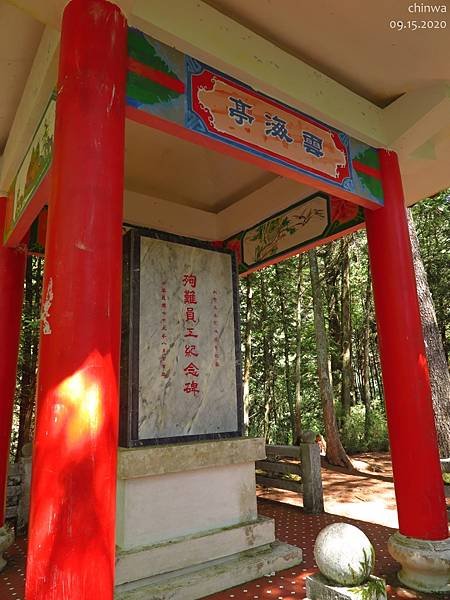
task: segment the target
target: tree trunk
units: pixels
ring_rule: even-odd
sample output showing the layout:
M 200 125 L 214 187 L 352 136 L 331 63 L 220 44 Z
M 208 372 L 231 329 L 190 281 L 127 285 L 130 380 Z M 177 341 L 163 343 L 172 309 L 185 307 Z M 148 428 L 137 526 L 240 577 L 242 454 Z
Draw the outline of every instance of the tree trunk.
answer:
M 271 376 L 269 361 L 269 349 L 267 333 L 267 323 L 266 288 L 265 276 L 264 272 L 259 272 L 259 278 L 260 288 L 262 328 L 263 348 L 263 388 L 264 408 L 263 431 L 263 436 L 266 440 L 267 444 L 269 439 L 270 421 L 271 395 Z
M 377 394 L 377 390 L 375 386 L 375 380 L 373 374 L 373 361 L 371 361 L 370 356 L 370 351 L 369 354 L 369 375 L 370 373 L 369 381 L 369 385 L 371 398 L 375 398 L 380 396 Z M 382 404 L 384 405 L 384 401 Z
M 289 348 L 288 316 L 286 311 L 285 300 L 285 290 L 283 290 L 282 281 L 282 270 L 278 264 L 275 265 L 277 295 L 281 312 L 281 318 L 284 341 L 283 347 L 284 355 L 284 366 L 286 397 L 288 404 L 290 414 L 290 418 L 292 439 L 294 442 L 295 436 L 295 419 L 294 404 L 291 386 L 291 372 L 289 356 L 290 355 Z
M 330 464 L 352 468 L 352 464 L 341 443 L 337 426 L 334 405 L 328 339 L 326 335 L 320 278 L 316 251 L 313 249 L 308 252 L 310 269 L 313 303 L 317 358 L 318 373 L 327 447 L 326 452 L 326 458 Z
M 382 399 L 384 398 L 384 392 L 382 380 L 381 375 L 381 368 L 377 341 L 376 334 L 370 336 L 371 358 L 373 359 L 370 361 L 371 369 L 372 380 L 374 388 L 374 392 L 373 397 L 377 396 Z M 382 402 L 382 406 L 385 406 L 384 402 Z M 376 393 L 375 390 L 375 383 L 376 385 Z
M 340 301 L 338 290 L 340 267 L 340 258 L 337 244 L 332 243 L 325 246 L 324 287 L 324 291 L 327 302 L 328 314 L 328 324 L 331 370 L 333 380 L 336 390 L 339 389 L 341 370 L 340 352 L 341 338 L 341 329 L 339 305 Z
M 432 298 L 428 284 L 427 277 L 421 257 L 419 244 L 413 220 L 409 210 L 407 210 L 408 223 L 412 249 L 421 318 L 427 358 L 429 367 L 432 398 L 440 453 L 443 458 L 450 457 L 450 378 L 441 336 L 439 330 Z
M 365 298 L 363 309 L 365 317 L 364 318 L 364 324 L 362 346 L 361 352 L 362 356 L 362 379 L 361 392 L 362 398 L 365 408 L 365 432 L 366 440 L 369 438 L 372 418 L 371 417 L 371 403 L 370 380 L 369 357 L 370 325 L 371 287 L 370 269 L 368 266 L 367 275 L 367 280 Z
M 297 280 L 297 287 L 296 328 L 296 345 L 295 368 L 295 407 L 294 412 L 295 416 L 294 429 L 294 444 L 299 445 L 301 441 L 301 349 L 302 351 L 301 342 L 302 308 L 302 293 L 303 259 L 303 254 L 298 255 Z
M 350 413 L 353 398 L 353 391 L 354 385 L 352 365 L 351 346 L 351 336 L 352 332 L 351 315 L 350 284 L 350 252 L 351 236 L 345 236 L 341 241 L 341 324 L 341 366 L 342 372 L 341 401 L 344 424 Z
M 244 435 L 248 433 L 249 419 L 250 391 L 250 376 L 252 360 L 252 329 L 253 307 L 253 289 L 252 285 L 253 281 L 253 275 L 251 274 L 246 277 L 246 308 L 245 319 L 244 342 L 244 362 L 243 385 L 244 424 Z

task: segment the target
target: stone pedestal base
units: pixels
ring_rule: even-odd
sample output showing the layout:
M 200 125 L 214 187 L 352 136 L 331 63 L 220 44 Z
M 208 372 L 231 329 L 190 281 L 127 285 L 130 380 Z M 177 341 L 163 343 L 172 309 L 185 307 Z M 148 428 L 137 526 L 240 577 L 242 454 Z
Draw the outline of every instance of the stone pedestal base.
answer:
M 10 528 L 4 526 L 0 528 L 0 572 L 3 570 L 7 563 L 3 556 L 3 552 L 5 552 L 13 543 L 15 538 L 13 530 L 9 529 Z
M 302 559 L 301 549 L 276 542 L 274 520 L 257 516 L 255 477 L 255 461 L 265 458 L 265 440 L 243 438 L 150 447 L 119 451 L 116 544 L 116 600 L 146 600 L 150 598 L 161 600 L 194 600 L 248 581 L 278 570 L 289 568 L 300 563 Z
M 429 541 L 410 538 L 397 532 L 389 538 L 388 547 L 390 553 L 396 561 L 400 563 L 402 567 L 398 574 L 399 580 L 406 586 L 415 590 L 426 592 L 445 592 L 450 593 L 450 538 L 440 541 Z
M 207 562 L 222 559 L 228 556 L 259 548 L 266 549 L 275 541 L 274 520 L 264 517 L 259 517 L 256 521 L 235 526 L 218 529 L 199 535 L 191 535 L 172 540 L 166 543 L 137 548 L 132 550 L 125 551 L 118 549 L 116 556 L 116 586 L 187 568 L 195 567 Z
M 321 574 L 319 573 L 306 577 L 306 588 L 307 596 L 306 600 L 386 600 L 387 596 L 384 580 L 371 575 L 366 583 L 354 587 L 339 586 L 331 582 Z
M 148 600 L 153 597 L 162 600 L 196 600 L 274 572 L 293 567 L 302 561 L 302 552 L 299 548 L 276 542 L 271 544 L 215 560 L 208 561 L 195 566 L 177 570 L 117 586 L 115 592 L 115 600 Z

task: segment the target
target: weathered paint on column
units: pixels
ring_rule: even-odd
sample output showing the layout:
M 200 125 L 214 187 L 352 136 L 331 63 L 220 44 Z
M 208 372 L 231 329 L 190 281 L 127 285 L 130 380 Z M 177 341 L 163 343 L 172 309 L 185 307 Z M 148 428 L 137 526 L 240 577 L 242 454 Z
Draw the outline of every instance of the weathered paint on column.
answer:
M 33 461 L 29 545 L 26 585 L 26 600 L 111 600 L 113 596 L 115 536 L 115 499 L 118 422 L 118 390 L 120 333 L 124 136 L 124 105 L 127 51 L 126 44 L 126 22 L 117 6 L 103 0 L 72 0 L 65 9 L 62 23 L 52 191 L 47 234 L 38 383 L 37 420 Z
M 448 538 L 448 523 L 432 405 L 430 384 L 419 310 L 414 269 L 406 216 L 400 171 L 396 154 L 390 151 L 380 150 L 380 158 L 385 198 L 385 207 L 374 211 L 366 210 L 366 223 L 378 332 L 381 362 L 400 531 L 405 536 L 427 540 L 437 540 Z
M 6 209 L 6 198 L 0 198 L 0 527 L 4 526 L 9 450 L 16 379 L 16 372 L 19 346 L 26 256 L 24 248 L 13 249 L 4 247 L 1 241 L 3 237 Z

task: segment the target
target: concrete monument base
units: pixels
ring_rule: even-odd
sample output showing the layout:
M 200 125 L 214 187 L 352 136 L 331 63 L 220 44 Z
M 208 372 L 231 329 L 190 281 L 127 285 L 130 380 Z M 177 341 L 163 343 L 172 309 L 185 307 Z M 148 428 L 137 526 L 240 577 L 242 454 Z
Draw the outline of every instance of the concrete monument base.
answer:
M 398 578 L 404 585 L 417 591 L 430 592 L 445 592 L 450 593 L 450 538 L 443 540 L 431 541 L 409 538 L 397 532 L 389 538 L 388 547 L 390 553 L 396 561 L 400 563 L 402 567 L 398 574 Z
M 116 599 L 139 600 L 146 598 L 192 600 L 245 582 L 269 573 L 299 564 L 302 559 L 301 549 L 276 542 L 274 520 L 257 516 L 254 462 L 265 457 L 265 442 L 261 439 L 234 438 L 225 440 L 156 446 L 134 449 L 120 449 L 119 457 L 117 505 Z
M 287 569 L 300 563 L 302 559 L 302 549 L 277 542 L 268 545 L 204 563 L 195 567 L 189 567 L 116 587 L 115 600 L 148 600 L 152 598 L 160 600 L 196 600 L 228 588 L 236 586 L 276 571 Z

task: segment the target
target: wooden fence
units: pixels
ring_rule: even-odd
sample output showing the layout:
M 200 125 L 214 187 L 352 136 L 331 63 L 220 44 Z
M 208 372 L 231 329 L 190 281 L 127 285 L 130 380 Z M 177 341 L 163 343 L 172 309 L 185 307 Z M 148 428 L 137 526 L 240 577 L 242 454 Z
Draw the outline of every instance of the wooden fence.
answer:
M 256 461 L 256 481 L 259 485 L 296 492 L 302 495 L 304 511 L 313 514 L 319 514 L 324 511 L 320 453 L 319 446 L 315 443 L 302 443 L 298 446 L 266 445 L 266 460 Z

